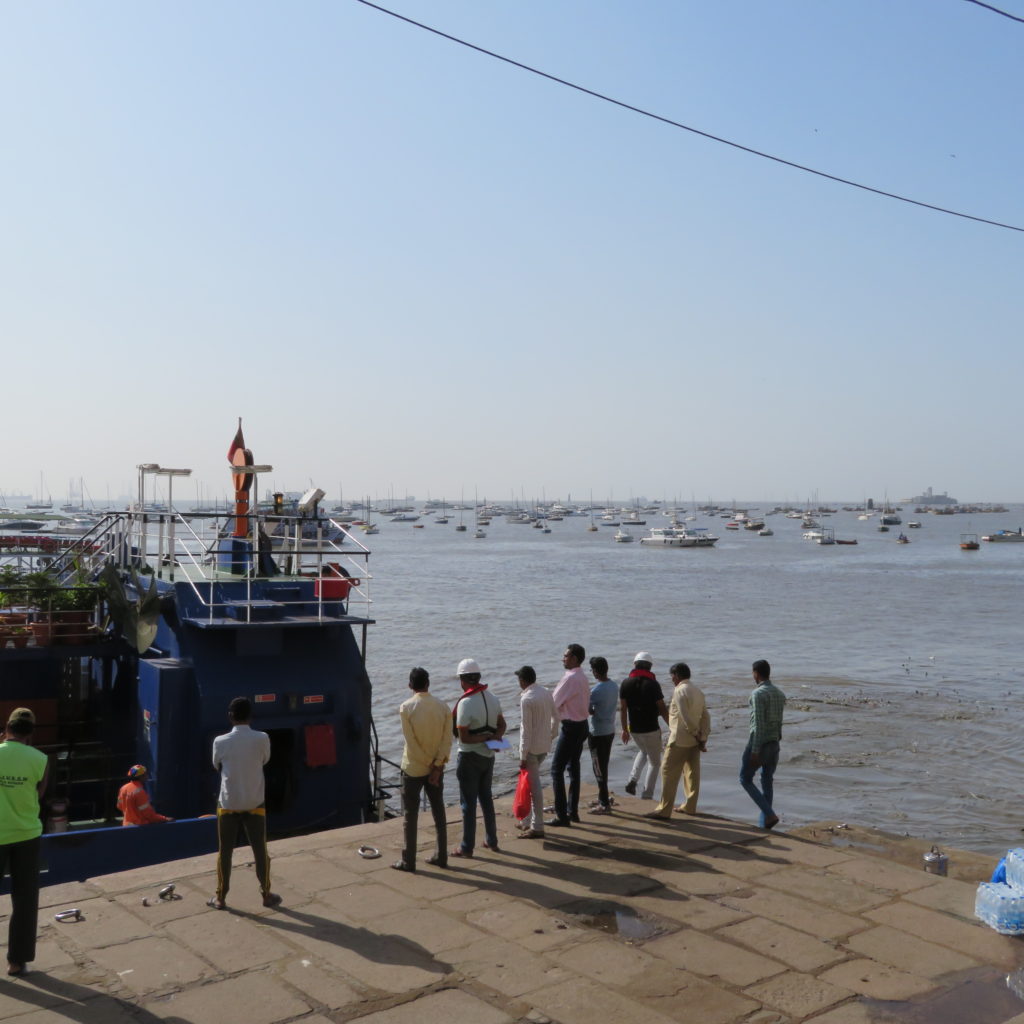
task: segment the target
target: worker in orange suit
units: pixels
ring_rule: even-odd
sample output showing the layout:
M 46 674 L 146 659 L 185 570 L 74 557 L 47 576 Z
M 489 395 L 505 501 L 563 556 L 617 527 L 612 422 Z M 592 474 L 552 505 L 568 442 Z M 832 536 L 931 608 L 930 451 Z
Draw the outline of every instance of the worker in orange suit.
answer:
M 148 793 L 145 787 L 145 780 L 147 773 L 145 766 L 137 764 L 131 767 L 127 773 L 129 781 L 121 787 L 117 800 L 117 808 L 124 815 L 123 826 L 143 825 L 173 821 L 173 818 L 159 814 L 153 807 Z

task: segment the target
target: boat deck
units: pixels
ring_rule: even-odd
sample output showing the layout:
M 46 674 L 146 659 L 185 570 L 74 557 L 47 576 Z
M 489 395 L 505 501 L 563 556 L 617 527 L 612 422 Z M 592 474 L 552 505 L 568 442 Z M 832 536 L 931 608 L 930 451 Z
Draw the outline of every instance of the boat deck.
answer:
M 702 1021 L 706 1024 L 864 1024 L 891 1021 L 1022 1024 L 1024 1007 L 1005 982 L 1024 960 L 1021 942 L 997 934 L 973 919 L 974 881 L 933 875 L 849 844 L 841 847 L 714 817 L 682 818 L 663 825 L 641 817 L 652 804 L 621 796 L 613 817 L 591 817 L 542 841 L 517 841 L 506 801 L 499 801 L 500 853 L 483 852 L 444 871 L 425 864 L 433 837 L 428 815 L 420 815 L 421 861 L 417 875 L 390 870 L 403 842 L 401 819 L 273 842 L 273 886 L 285 899 L 278 911 L 263 910 L 247 850 L 237 850 L 227 913 L 206 908 L 215 878 L 213 855 L 43 889 L 38 957 L 25 979 L 8 980 L 0 997 L 0 1021 L 72 1020 L 85 1024 L 171 1021 L 269 1024 L 358 1020 L 370 1024 L 430 1024 L 434 1022 L 591 1024 L 600 1019 L 632 1024 Z M 976 857 L 946 850 L 963 879 L 991 868 Z M 78 908 L 84 919 L 57 923 L 56 912 Z M 457 839 L 459 809 L 449 809 L 449 834 Z M 171 881 L 178 899 L 160 900 L 157 891 Z M 359 856 L 363 844 L 381 851 L 375 860 Z M 855 833 L 818 831 L 827 840 Z

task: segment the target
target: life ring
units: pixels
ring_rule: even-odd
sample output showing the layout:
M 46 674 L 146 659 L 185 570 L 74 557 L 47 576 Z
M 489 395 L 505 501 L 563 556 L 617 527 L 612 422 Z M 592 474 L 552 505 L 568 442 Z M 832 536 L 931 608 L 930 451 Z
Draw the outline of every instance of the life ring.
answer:
M 361 845 L 358 849 L 358 854 L 365 859 L 378 859 L 381 855 L 379 851 L 376 847 L 368 845 Z

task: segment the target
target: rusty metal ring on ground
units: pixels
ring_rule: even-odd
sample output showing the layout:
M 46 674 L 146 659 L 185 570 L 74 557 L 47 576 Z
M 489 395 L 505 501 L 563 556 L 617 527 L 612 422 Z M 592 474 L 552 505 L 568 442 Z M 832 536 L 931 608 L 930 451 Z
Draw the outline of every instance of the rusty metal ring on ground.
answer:
M 381 855 L 377 848 L 369 845 L 361 845 L 358 849 L 358 854 L 365 859 L 375 859 L 380 857 Z

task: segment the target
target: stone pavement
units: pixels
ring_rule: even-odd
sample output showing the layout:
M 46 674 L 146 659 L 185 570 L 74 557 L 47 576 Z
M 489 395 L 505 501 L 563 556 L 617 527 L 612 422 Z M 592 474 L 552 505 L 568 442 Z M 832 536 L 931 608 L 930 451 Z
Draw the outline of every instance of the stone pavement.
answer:
M 217 912 L 204 904 L 214 889 L 214 857 L 182 861 L 42 890 L 38 957 L 25 979 L 0 979 L 0 1019 L 18 1022 L 256 1024 L 347 1022 L 366 1024 L 599 1024 L 666 1024 L 670 1021 L 844 1024 L 909 1020 L 918 1024 L 1024 1024 L 1024 1005 L 1007 987 L 1006 976 L 1024 963 L 1022 943 L 997 934 L 973 919 L 974 883 L 936 876 L 850 847 L 839 848 L 714 817 L 676 818 L 664 825 L 641 817 L 651 804 L 623 797 L 612 817 L 587 816 L 569 830 L 551 830 L 544 841 L 519 841 L 505 802 L 499 802 L 500 853 L 483 851 L 445 871 L 425 865 L 433 834 L 428 814 L 421 815 L 421 862 L 415 875 L 390 869 L 401 848 L 400 819 L 272 843 L 274 888 L 285 900 L 276 912 L 262 909 L 248 849 L 236 851 L 229 911 Z M 57 924 L 54 912 L 79 907 L 84 920 Z M 161 902 L 155 894 L 172 880 L 181 899 Z M 363 843 L 380 849 L 377 860 L 358 855 Z M 450 834 L 458 837 L 458 810 L 452 808 Z

